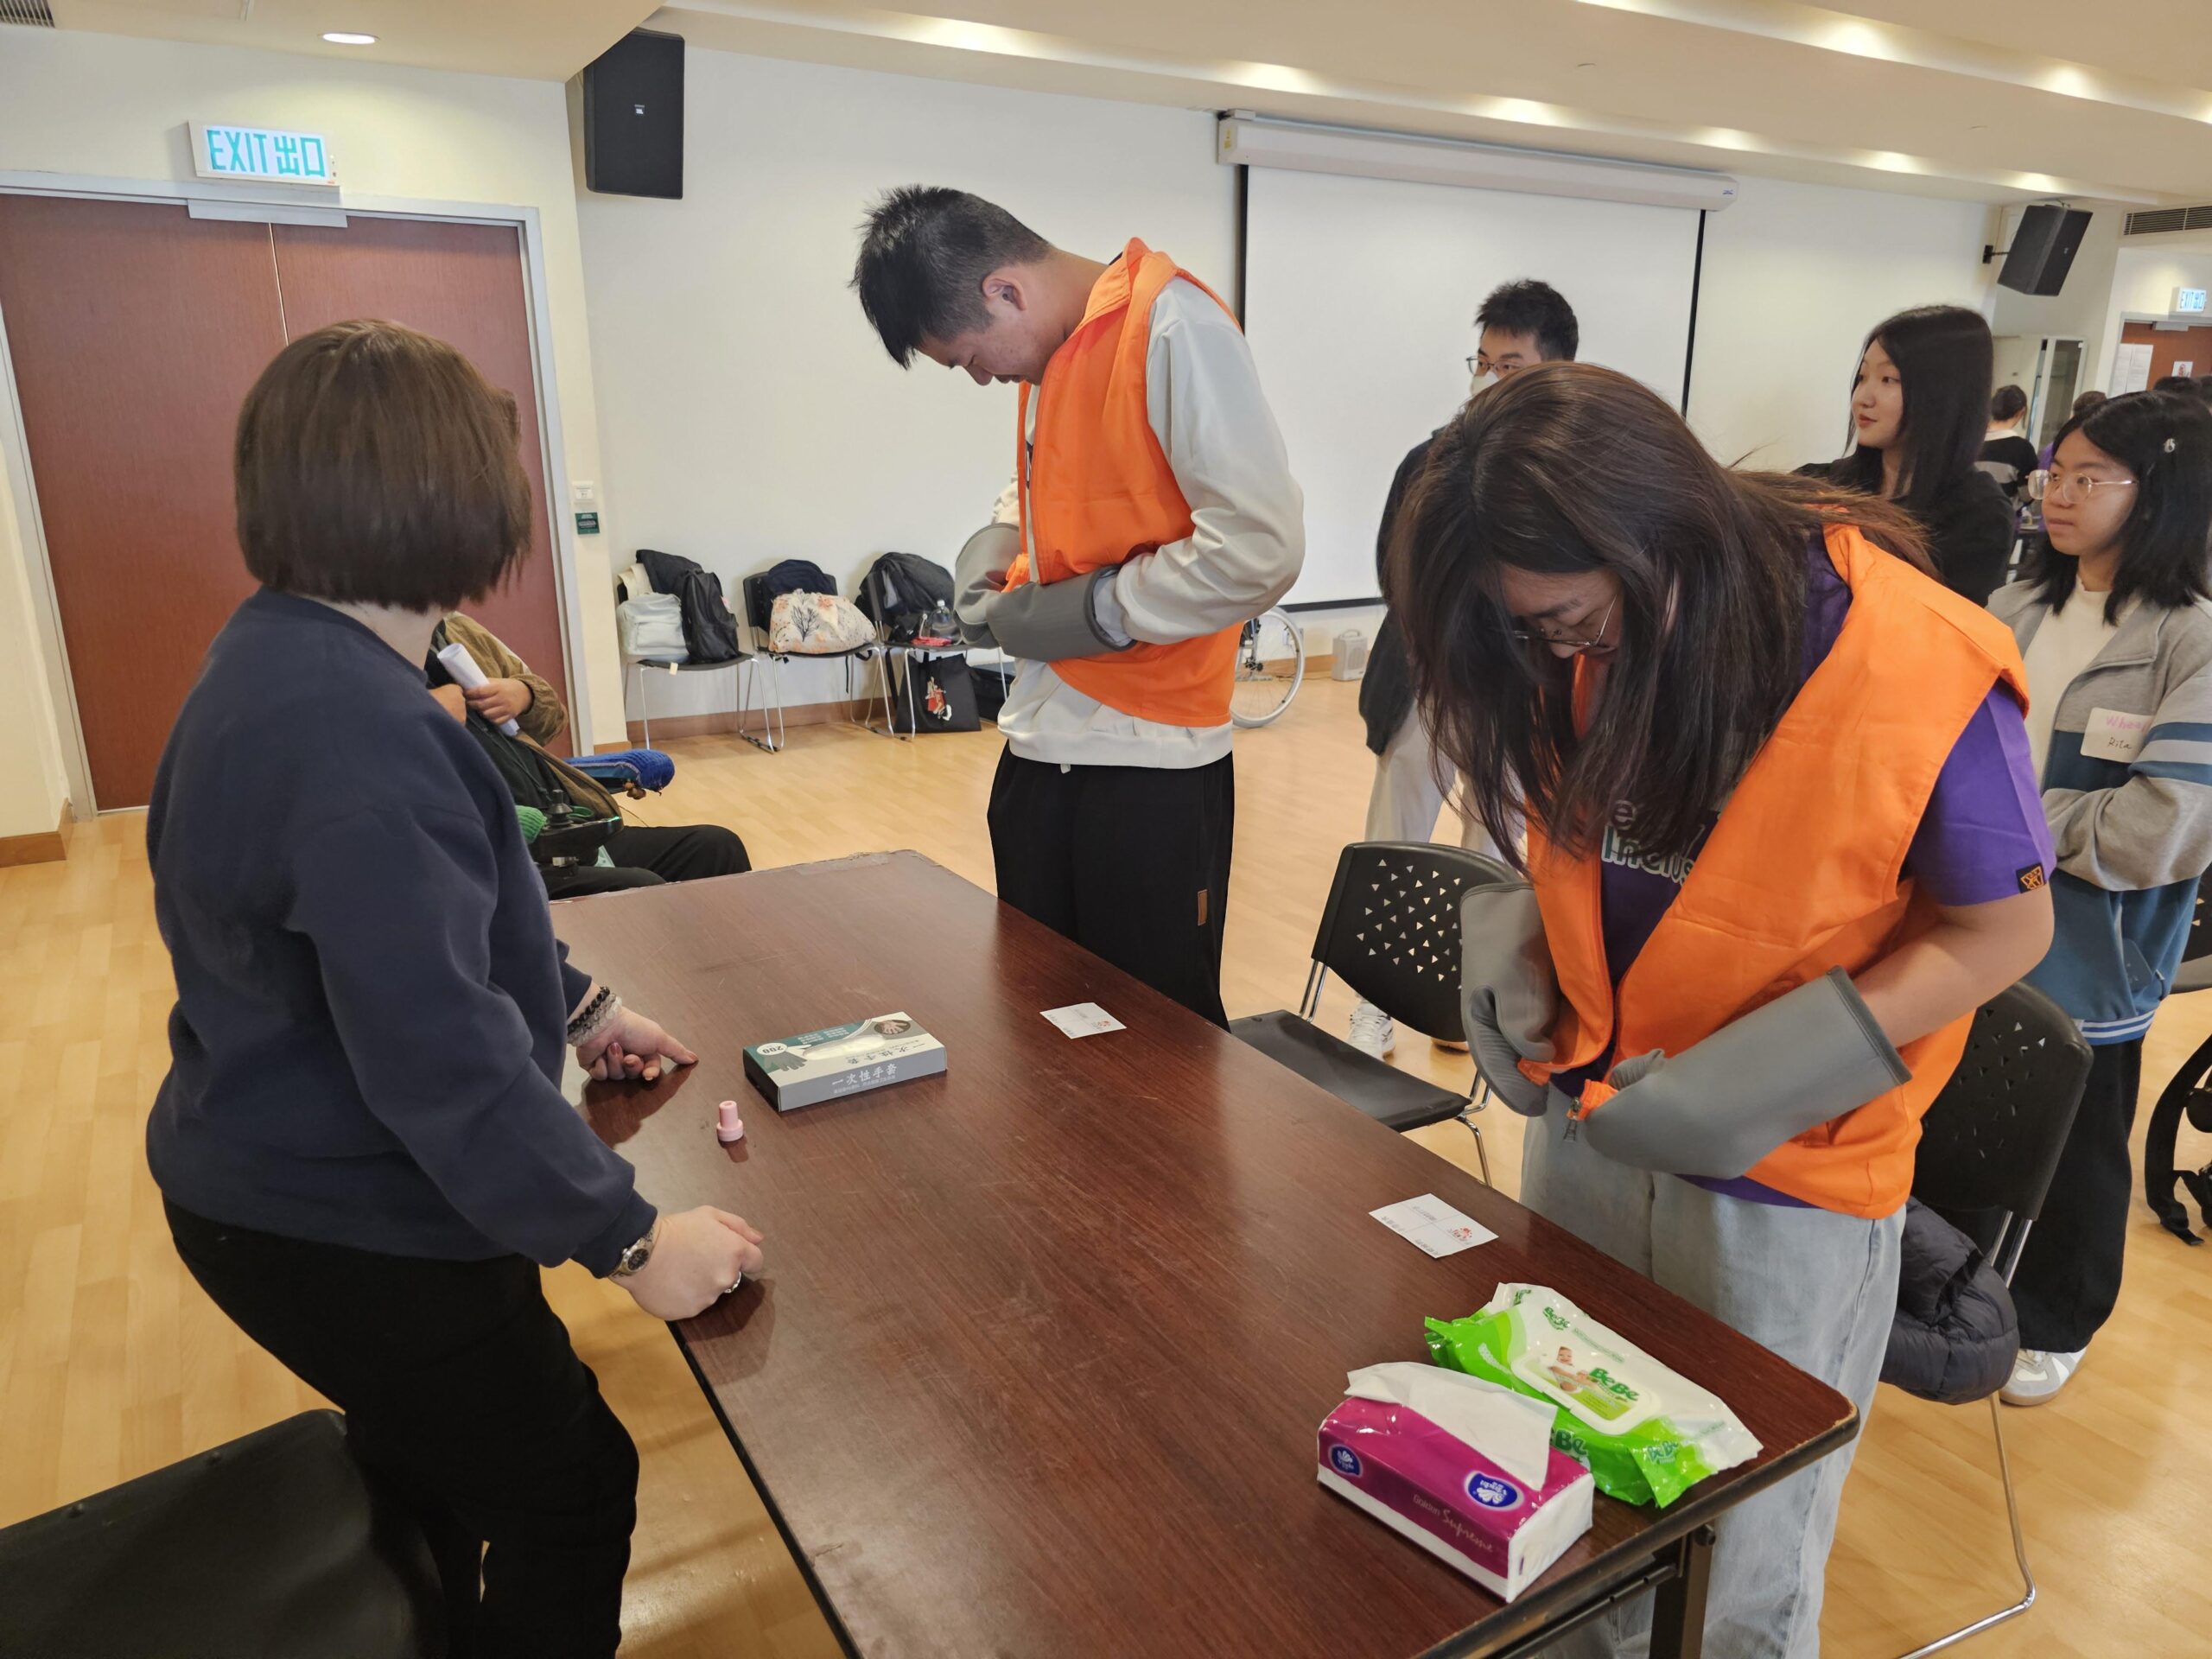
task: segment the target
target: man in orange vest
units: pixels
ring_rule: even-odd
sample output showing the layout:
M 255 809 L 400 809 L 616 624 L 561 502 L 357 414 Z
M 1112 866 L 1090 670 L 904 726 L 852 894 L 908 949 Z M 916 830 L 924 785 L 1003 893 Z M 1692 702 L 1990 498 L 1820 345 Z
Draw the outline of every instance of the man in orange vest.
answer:
M 1237 321 L 1211 289 L 1137 239 L 1103 264 L 1053 246 L 996 206 L 956 190 L 918 187 L 891 192 L 869 215 L 854 280 L 864 310 L 893 360 L 906 367 L 917 353 L 984 384 L 1020 385 L 1014 533 L 972 539 L 956 574 L 956 607 L 969 644 L 1002 649 L 1020 663 L 998 722 L 1007 738 L 988 810 L 999 896 L 1207 1018 L 1224 1023 L 1218 976 L 1235 815 L 1230 697 L 1239 629 L 1288 591 L 1303 562 L 1302 500 Z

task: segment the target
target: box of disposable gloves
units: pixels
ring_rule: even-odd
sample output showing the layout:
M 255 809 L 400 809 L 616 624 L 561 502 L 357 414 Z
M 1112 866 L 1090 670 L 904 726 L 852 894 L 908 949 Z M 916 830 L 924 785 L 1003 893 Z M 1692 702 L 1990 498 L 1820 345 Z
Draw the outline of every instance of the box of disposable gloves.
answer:
M 1319 1431 L 1319 1483 L 1504 1599 L 1511 1600 L 1550 1567 L 1592 1522 L 1593 1484 L 1588 1469 L 1551 1446 L 1552 1413 L 1543 1404 L 1486 1382 L 1415 1362 L 1372 1366 L 1350 1375 L 1346 1399 L 1331 1413 Z

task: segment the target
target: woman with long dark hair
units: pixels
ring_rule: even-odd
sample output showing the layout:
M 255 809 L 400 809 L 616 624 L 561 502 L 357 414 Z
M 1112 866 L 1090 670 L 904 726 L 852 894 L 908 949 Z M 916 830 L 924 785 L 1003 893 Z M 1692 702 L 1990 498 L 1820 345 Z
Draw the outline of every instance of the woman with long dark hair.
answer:
M 1993 353 L 1989 327 L 1978 313 L 1955 306 L 1930 306 L 1905 310 L 1880 323 L 1866 339 L 1854 380 L 1851 405 L 1856 447 L 1836 461 L 1808 465 L 1800 472 L 1895 502 L 1919 524 L 1938 578 L 1955 591 L 1980 605 L 2003 581 L 2015 537 L 2012 509 L 1997 482 L 1977 469 L 1991 405 Z
M 2025 575 L 1991 601 L 2022 649 L 2031 690 L 2028 730 L 2058 862 L 2051 889 L 2057 924 L 2055 945 L 2031 977 L 2078 1020 L 2094 1053 L 2089 1077 L 2050 1192 L 2012 1281 L 2024 1348 L 2003 1397 L 2014 1405 L 2044 1404 L 2064 1387 L 2117 1301 L 2132 1184 L 2129 1139 L 2139 1083 L 2143 1038 L 2178 965 L 2190 932 L 2199 878 L 2212 857 L 2212 414 L 2196 396 L 2152 391 L 2110 400 L 2076 415 L 2059 433 L 2052 467 L 2031 478 L 2044 520 Z
M 2049 941 L 2048 840 L 2026 760 L 2019 658 L 1999 623 L 1929 579 L 1915 527 L 1895 506 L 1818 482 L 1726 471 L 1654 392 L 1610 370 L 1546 364 L 1475 399 L 1439 437 L 1407 510 L 1390 575 L 1405 619 L 1424 715 L 1494 836 L 1526 804 L 1528 881 L 1471 892 L 1463 911 L 1463 998 L 1471 1043 L 1484 1080 L 1527 1116 L 1522 1201 L 1870 1407 L 1895 1303 L 1902 1227 L 1920 1117 L 1958 1059 L 1973 1009 L 2034 963 Z M 1815 1652 L 1824 1567 L 1848 1457 L 1840 1453 L 1731 1513 L 1715 1559 L 1710 1599 L 1713 1649 L 1734 1656 Z M 1637 1613 L 1581 1637 L 1590 1652 L 1617 1652 Z

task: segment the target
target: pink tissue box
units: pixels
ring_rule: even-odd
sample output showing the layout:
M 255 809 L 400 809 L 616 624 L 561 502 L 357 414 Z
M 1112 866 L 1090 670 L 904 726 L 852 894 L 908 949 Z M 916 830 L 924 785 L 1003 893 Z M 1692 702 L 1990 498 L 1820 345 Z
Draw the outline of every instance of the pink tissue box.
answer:
M 1319 1430 L 1319 1481 L 1505 1600 L 1511 1600 L 1553 1564 L 1592 1524 L 1594 1487 L 1589 1470 L 1566 1453 L 1550 1448 L 1548 1478 L 1541 1491 L 1532 1492 L 1474 1449 L 1406 1407 L 1348 1397 L 1332 1411 Z

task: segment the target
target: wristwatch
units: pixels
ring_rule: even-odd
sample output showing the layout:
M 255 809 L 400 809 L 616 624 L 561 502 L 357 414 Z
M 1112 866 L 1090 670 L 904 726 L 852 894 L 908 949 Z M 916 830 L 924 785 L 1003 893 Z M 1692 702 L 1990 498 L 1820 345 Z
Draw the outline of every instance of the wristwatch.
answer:
M 658 1217 L 653 1227 L 645 1235 L 624 1249 L 608 1277 L 617 1280 L 629 1278 L 645 1267 L 650 1259 L 658 1233 L 659 1223 Z

